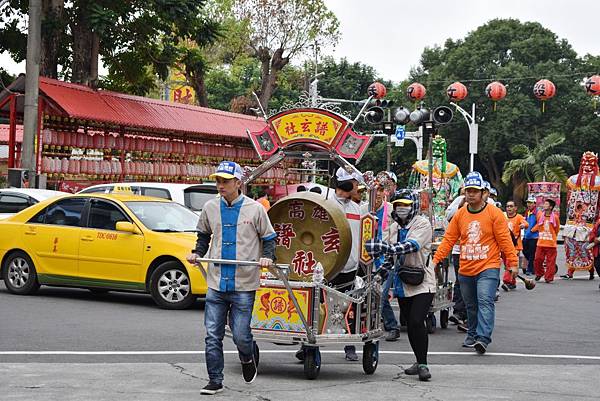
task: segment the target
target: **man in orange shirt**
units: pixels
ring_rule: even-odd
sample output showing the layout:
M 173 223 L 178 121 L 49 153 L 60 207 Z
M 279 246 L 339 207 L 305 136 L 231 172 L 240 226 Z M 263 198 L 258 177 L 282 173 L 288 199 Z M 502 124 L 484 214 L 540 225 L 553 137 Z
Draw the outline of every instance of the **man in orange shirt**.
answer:
M 509 200 L 506 204 L 506 215 L 508 222 L 509 233 L 510 233 L 513 244 L 517 253 L 517 257 L 519 256 L 519 252 L 523 250 L 523 246 L 521 236 L 521 230 L 529 227 L 528 223 L 524 217 L 516 212 L 516 206 L 513 200 Z M 508 269 L 503 276 L 503 283 L 502 288 L 506 291 L 516 288 L 516 278 L 509 273 Z
M 547 284 L 554 281 L 557 250 L 557 235 L 559 231 L 560 225 L 558 214 L 553 212 L 555 205 L 555 201 L 551 199 L 546 199 L 543 206 L 543 210 L 537 214 L 537 224 L 532 228 L 531 232 L 539 232 L 538 241 L 534 260 L 535 276 L 535 280 L 539 281 L 543 275 Z
M 462 346 L 476 349 L 479 354 L 484 354 L 492 339 L 495 316 L 494 298 L 499 282 L 501 261 L 500 252 L 504 254 L 512 275 L 518 274 L 518 258 L 509 233 L 506 217 L 496 206 L 486 203 L 483 197 L 483 179 L 480 173 L 472 172 L 467 175 L 464 182 L 466 205 L 458 210 L 448 225 L 443 240 L 432 259 L 435 266 L 449 254 L 457 240 L 460 240 L 461 251 L 460 256 L 459 279 L 462 296 L 466 304 L 468 331 Z

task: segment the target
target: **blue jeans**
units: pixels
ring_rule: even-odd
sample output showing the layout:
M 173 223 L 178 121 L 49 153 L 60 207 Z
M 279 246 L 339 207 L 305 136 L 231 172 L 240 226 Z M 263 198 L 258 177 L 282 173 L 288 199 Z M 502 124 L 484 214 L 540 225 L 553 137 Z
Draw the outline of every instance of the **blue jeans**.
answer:
M 387 332 L 398 328 L 398 323 L 389 300 L 389 292 L 392 286 L 394 277 L 394 272 L 390 272 L 384 284 L 382 295 L 382 301 L 381 303 L 384 328 Z
M 253 338 L 250 327 L 255 295 L 255 291 L 222 292 L 209 288 L 206 296 L 205 313 L 206 336 L 205 341 L 206 363 L 210 381 L 219 384 L 223 382 L 223 370 L 224 366 L 223 343 L 226 322 L 228 322 L 232 332 L 233 340 L 238 349 L 239 357 L 241 362 L 247 362 L 253 359 Z
M 466 306 L 467 314 L 467 325 L 468 327 L 467 336 L 486 345 L 492 342 L 491 338 L 494 326 L 495 316 L 495 307 L 494 300 L 496 291 L 500 277 L 499 268 L 491 268 L 483 271 L 475 276 L 465 276 L 459 273 L 459 279 L 462 296 Z

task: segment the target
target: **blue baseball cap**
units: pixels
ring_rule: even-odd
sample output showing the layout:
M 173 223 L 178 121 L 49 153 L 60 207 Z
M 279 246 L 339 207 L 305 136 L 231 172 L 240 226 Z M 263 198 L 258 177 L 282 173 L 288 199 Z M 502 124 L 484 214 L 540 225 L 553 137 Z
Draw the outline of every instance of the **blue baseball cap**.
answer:
M 482 189 L 484 188 L 484 181 L 480 173 L 478 172 L 474 171 L 469 173 L 468 173 L 464 179 L 464 188 L 467 189 L 469 188 Z
M 212 179 L 217 177 L 221 177 L 227 179 L 233 179 L 231 178 L 241 179 L 243 175 L 243 172 L 239 164 L 231 161 L 222 161 L 218 166 L 216 172 L 210 175 L 211 180 Z

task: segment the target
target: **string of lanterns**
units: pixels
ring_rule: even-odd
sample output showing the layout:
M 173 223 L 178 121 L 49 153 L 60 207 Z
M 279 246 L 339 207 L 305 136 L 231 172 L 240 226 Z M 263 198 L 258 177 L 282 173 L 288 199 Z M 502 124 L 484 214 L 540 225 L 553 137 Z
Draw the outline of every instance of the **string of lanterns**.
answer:
M 536 98 L 542 102 L 542 112 L 545 112 L 545 102 L 555 96 L 557 91 L 554 83 L 547 79 L 541 79 L 533 86 L 533 93 Z M 487 85 L 485 92 L 486 96 L 494 102 L 494 110 L 496 110 L 496 103 L 506 97 L 507 93 L 507 89 L 505 85 L 497 80 Z M 447 87 L 446 92 L 449 100 L 455 102 L 459 102 L 465 99 L 468 95 L 468 88 L 462 83 L 457 81 L 451 84 Z M 418 102 L 424 98 L 427 92 L 425 86 L 420 83 L 416 82 L 409 85 L 406 91 L 406 95 L 411 101 Z M 595 97 L 600 96 L 600 75 L 593 75 L 587 79 L 584 85 L 587 94 Z M 387 91 L 384 85 L 378 82 L 369 85 L 369 95 L 373 95 L 377 100 L 385 97 Z

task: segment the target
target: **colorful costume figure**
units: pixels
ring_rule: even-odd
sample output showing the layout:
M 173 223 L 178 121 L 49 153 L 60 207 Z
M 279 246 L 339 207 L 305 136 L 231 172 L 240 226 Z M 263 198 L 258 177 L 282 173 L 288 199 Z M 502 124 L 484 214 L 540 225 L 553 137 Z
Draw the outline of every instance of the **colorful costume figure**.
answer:
M 434 230 L 445 230 L 448 223 L 445 217 L 447 207 L 458 194 L 463 181 L 459 168 L 453 163 L 447 162 L 446 157 L 446 150 L 447 148 L 445 139 L 438 135 L 436 135 L 432 143 L 432 155 L 433 159 L 432 172 L 432 181 L 433 196 L 431 210 L 433 217 L 432 221 Z M 429 188 L 429 173 L 430 169 L 429 160 L 421 160 L 416 162 L 412 166 L 413 170 L 410 178 L 409 187 L 413 189 L 425 189 Z
M 597 154 L 590 152 L 585 152 L 582 157 L 578 174 L 571 176 L 567 181 L 568 192 L 567 203 L 567 218 L 563 233 L 565 244 L 566 261 L 569 277 L 576 270 L 587 270 L 593 272 L 593 256 L 591 252 L 586 246 L 593 226 L 598 216 L 598 206 L 600 186 L 600 179 Z

